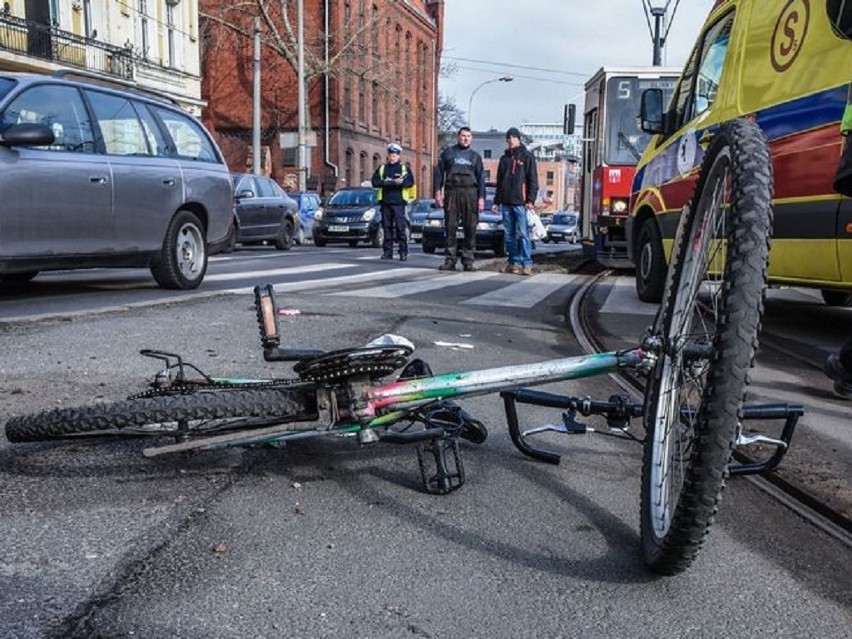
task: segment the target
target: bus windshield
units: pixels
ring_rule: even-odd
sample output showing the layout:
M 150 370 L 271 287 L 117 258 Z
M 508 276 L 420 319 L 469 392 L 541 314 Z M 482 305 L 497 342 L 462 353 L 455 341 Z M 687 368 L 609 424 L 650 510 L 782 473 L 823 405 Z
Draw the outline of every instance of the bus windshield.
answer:
M 677 80 L 677 76 L 665 76 L 658 78 L 613 77 L 608 80 L 606 91 L 606 104 L 605 159 L 607 165 L 636 165 L 652 136 L 641 131 L 638 121 L 641 93 L 648 88 L 659 88 L 663 90 L 665 104 L 669 100 Z

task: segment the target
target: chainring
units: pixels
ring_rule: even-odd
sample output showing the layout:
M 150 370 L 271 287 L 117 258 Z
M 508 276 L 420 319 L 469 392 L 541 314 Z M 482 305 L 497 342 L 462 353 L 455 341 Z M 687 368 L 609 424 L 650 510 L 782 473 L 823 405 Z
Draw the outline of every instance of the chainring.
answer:
M 372 380 L 386 376 L 404 365 L 413 351 L 412 347 L 401 345 L 353 348 L 329 352 L 323 355 L 298 361 L 293 368 L 302 381 L 324 382 L 365 375 Z

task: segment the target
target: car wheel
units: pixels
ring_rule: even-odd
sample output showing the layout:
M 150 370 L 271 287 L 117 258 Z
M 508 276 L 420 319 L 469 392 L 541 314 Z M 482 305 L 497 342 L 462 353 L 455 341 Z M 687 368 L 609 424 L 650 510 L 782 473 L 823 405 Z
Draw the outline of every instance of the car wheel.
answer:
M 208 258 L 206 238 L 204 228 L 196 215 L 186 210 L 179 210 L 172 220 L 166 232 L 160 252 L 151 264 L 150 270 L 156 282 L 163 288 L 187 290 L 197 288 L 203 280 L 207 268 Z
M 436 246 L 435 246 L 424 241 L 422 247 L 422 251 L 425 253 L 430 254 L 434 254 L 436 250 Z
M 373 236 L 371 244 L 373 248 L 382 248 L 384 241 L 384 232 L 381 226 L 377 228 L 377 229 Z
M 275 247 L 279 250 L 290 250 L 293 243 L 293 222 L 289 219 L 285 219 L 282 223 L 275 241 Z
M 327 239 L 320 238 L 315 236 L 313 241 L 315 246 L 320 248 L 325 247 L 327 243 Z
M 227 238 L 224 247 L 221 252 L 224 253 L 230 253 L 234 251 L 237 243 L 238 228 L 235 222 L 231 227 Z
M 505 242 L 494 243 L 493 250 L 495 257 L 500 258 L 506 256 L 506 251 Z
M 544 238 L 543 237 L 542 242 L 546 244 L 550 242 L 550 239 L 548 238 Z
M 667 269 L 660 234 L 655 221 L 650 219 L 643 224 L 639 230 L 636 252 L 636 270 L 635 277 L 637 294 L 640 300 L 650 303 L 661 303 Z
M 349 240 L 348 243 L 349 246 L 353 248 L 357 247 L 358 245 L 358 240 Z
M 822 289 L 821 292 L 822 297 L 826 305 L 836 307 L 847 307 L 852 306 L 852 293 L 845 291 Z
M 303 245 L 306 239 L 305 234 L 304 228 L 300 225 L 295 237 L 294 240 L 297 245 Z

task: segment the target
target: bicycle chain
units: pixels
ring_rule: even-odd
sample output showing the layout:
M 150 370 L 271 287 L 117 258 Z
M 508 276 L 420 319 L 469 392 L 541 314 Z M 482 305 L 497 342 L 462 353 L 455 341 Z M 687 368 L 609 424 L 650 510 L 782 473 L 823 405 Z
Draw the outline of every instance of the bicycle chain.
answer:
M 367 351 L 347 350 L 299 361 L 294 368 L 300 374 L 299 378 L 280 378 L 250 382 L 222 382 L 212 381 L 202 384 L 176 382 L 164 388 L 152 388 L 127 398 L 133 400 L 165 395 L 188 394 L 202 390 L 248 390 L 308 383 L 325 383 L 366 375 L 373 379 L 384 377 L 403 366 L 411 350 L 400 346 Z M 355 363 L 353 359 L 361 360 Z

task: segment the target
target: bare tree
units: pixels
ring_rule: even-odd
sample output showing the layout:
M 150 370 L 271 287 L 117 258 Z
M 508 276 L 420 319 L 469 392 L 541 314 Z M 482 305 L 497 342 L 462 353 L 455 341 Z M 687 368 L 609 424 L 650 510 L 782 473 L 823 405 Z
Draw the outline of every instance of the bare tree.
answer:
M 466 112 L 458 106 L 453 98 L 440 94 L 438 103 L 437 122 L 439 143 L 439 147 L 443 147 L 454 142 L 458 129 L 466 124 Z

